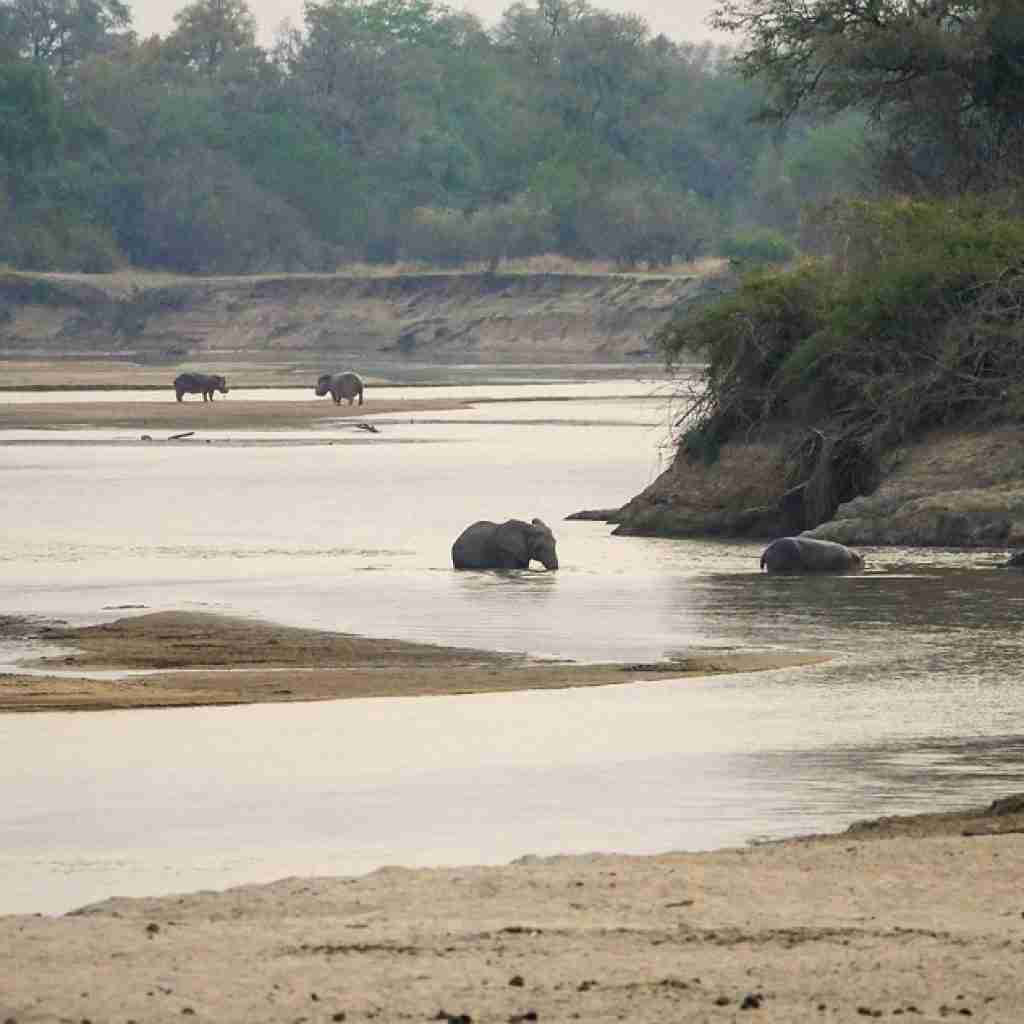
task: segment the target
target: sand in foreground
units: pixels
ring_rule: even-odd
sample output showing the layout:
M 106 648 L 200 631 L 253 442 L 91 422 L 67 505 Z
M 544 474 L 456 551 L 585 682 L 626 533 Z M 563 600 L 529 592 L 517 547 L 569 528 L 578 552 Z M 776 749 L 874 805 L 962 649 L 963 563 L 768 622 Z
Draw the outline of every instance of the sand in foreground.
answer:
M 1018 1022 L 1024 1018 L 1024 901 L 1020 886 L 1024 864 L 1024 798 L 1012 813 L 1000 816 L 979 812 L 884 824 L 841 835 L 704 854 L 524 858 L 506 867 L 408 870 L 388 867 L 361 878 L 287 879 L 267 885 L 152 899 L 113 899 L 61 918 L 0 917 L 0 1021 L 204 1021 L 230 1022 L 427 1021 L 483 1022 L 860 1021 L 866 1018 Z
M 73 628 L 0 618 L 0 638 L 37 640 L 58 645 L 69 653 L 37 660 L 34 667 L 68 672 L 112 669 L 152 673 L 113 680 L 0 673 L 0 711 L 92 710 L 452 694 L 601 685 L 656 678 L 671 679 L 815 664 L 828 659 L 821 655 L 796 652 L 750 651 L 699 653 L 662 663 L 586 665 L 538 661 L 524 656 L 347 635 L 203 613 L 157 612 L 120 619 L 107 625 Z

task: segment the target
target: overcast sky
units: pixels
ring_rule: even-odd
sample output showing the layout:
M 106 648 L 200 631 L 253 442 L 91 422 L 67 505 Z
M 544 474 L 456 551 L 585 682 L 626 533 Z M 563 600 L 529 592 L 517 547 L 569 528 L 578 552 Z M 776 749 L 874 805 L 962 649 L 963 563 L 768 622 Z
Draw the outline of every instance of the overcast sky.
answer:
M 662 33 L 677 41 L 698 42 L 711 39 L 723 43 L 728 37 L 713 34 L 704 21 L 716 0 L 592 0 L 593 6 L 603 10 L 638 14 L 645 18 L 655 34 Z M 173 27 L 173 15 L 190 1 L 183 0 L 128 0 L 132 11 L 134 28 L 143 37 L 156 33 L 165 36 Z M 297 26 L 301 25 L 302 0 L 249 0 L 249 5 L 257 21 L 260 41 L 265 44 L 272 42 L 277 28 L 283 20 L 289 19 Z M 489 26 L 495 24 L 513 0 L 449 0 L 449 6 L 475 13 Z

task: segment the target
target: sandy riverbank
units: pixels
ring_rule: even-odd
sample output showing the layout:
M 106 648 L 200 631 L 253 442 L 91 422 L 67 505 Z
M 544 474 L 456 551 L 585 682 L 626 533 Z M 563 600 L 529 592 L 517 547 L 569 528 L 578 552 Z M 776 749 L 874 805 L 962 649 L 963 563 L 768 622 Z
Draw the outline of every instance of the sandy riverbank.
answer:
M 38 660 L 30 666 L 38 670 L 59 669 L 63 675 L 0 674 L 0 711 L 91 710 L 451 694 L 604 685 L 641 679 L 689 677 L 815 664 L 827 660 L 820 655 L 797 652 L 747 651 L 699 653 L 649 665 L 551 663 L 518 656 L 293 628 L 252 620 L 198 613 L 162 612 L 125 617 L 109 624 L 80 628 L 0 618 L 0 639 L 25 639 L 60 645 L 67 653 Z M 110 680 L 74 675 L 100 670 L 147 673 Z
M 329 399 L 318 401 L 311 395 L 309 399 L 290 401 L 249 400 L 232 402 L 229 397 L 211 402 L 190 399 L 178 404 L 172 396 L 167 402 L 96 401 L 0 403 L 0 430 L 46 429 L 50 430 L 104 428 L 129 429 L 152 433 L 153 442 L 164 440 L 170 433 L 192 431 L 204 437 L 215 436 L 215 431 L 254 429 L 299 429 L 328 424 L 337 419 L 365 420 L 368 415 L 394 415 L 465 408 L 470 403 L 447 399 L 414 399 L 400 400 L 376 399 L 361 406 L 336 405 Z
M 362 878 L 285 879 L 272 884 L 151 899 L 112 899 L 61 918 L 19 915 L 0 918 L 0 1018 L 10 1022 L 207 1020 L 220 1022 L 439 1021 L 476 1022 L 860 1021 L 866 1018 L 1018 1022 L 1024 1014 L 1024 974 L 1019 970 L 1024 924 L 1020 885 L 1024 863 L 1024 814 L 977 811 L 896 822 L 837 835 L 703 854 L 671 853 L 653 857 L 591 856 L 520 860 L 508 866 L 410 870 L 387 867 Z
M 328 398 L 318 398 L 312 393 L 317 373 L 280 364 L 231 363 L 227 367 L 229 384 L 264 387 L 304 387 L 305 396 L 290 401 L 240 400 L 217 394 L 212 402 L 203 402 L 199 396 L 187 396 L 183 402 L 176 402 L 171 383 L 178 370 L 166 367 L 140 367 L 119 362 L 18 360 L 4 363 L 4 386 L 40 390 L 78 386 L 95 392 L 93 400 L 83 401 L 70 394 L 58 401 L 6 401 L 0 391 L 0 430 L 128 429 L 151 434 L 153 444 L 166 439 L 172 434 L 195 430 L 193 441 L 214 438 L 218 430 L 293 430 L 329 425 L 332 420 L 365 420 L 368 415 L 397 415 L 464 408 L 471 403 L 448 398 L 400 399 L 388 397 L 388 390 L 370 391 L 364 405 L 335 404 Z M 102 396 L 103 389 L 161 387 L 162 401 L 105 400 Z

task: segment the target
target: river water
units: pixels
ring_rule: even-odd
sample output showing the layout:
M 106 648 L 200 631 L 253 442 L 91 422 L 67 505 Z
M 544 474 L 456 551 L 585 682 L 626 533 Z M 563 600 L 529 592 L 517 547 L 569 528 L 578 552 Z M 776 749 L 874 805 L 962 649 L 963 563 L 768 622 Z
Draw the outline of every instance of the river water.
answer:
M 207 610 L 369 635 L 520 651 L 583 661 L 649 661 L 700 648 L 801 649 L 833 655 L 825 666 L 705 679 L 512 694 L 79 714 L 0 715 L 0 912 L 59 912 L 111 895 L 152 895 L 300 875 L 360 873 L 384 865 L 499 863 L 527 854 L 709 848 L 844 826 L 865 816 L 960 807 L 1022 788 L 1024 576 L 997 568 L 1006 552 L 865 549 L 869 570 L 852 577 L 770 578 L 757 571 L 761 544 L 612 537 L 605 523 L 562 521 L 577 509 L 616 506 L 643 488 L 669 462 L 668 433 L 680 409 L 664 379 L 592 380 L 579 371 L 569 380 L 459 384 L 458 396 L 497 400 L 450 412 L 373 416 L 373 390 L 363 411 L 381 433 L 367 434 L 340 420 L 310 431 L 201 432 L 183 443 L 144 443 L 131 430 L 0 433 L 0 612 L 93 622 L 128 614 L 122 606 Z M 560 572 L 453 573 L 450 543 L 469 521 L 512 517 L 545 519 L 558 534 Z M 438 388 L 407 387 L 388 396 L 442 397 Z M 233 392 L 224 402 L 268 397 L 264 392 Z M 9 644 L 0 657 L 8 665 L 25 651 Z

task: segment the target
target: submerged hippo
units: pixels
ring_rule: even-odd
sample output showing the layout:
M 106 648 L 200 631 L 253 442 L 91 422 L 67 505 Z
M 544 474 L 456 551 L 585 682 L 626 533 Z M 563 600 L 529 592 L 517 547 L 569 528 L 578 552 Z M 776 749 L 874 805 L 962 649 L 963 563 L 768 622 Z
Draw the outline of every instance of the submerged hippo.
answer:
M 362 406 L 364 386 L 361 378 L 354 372 L 349 371 L 335 374 L 324 374 L 319 377 L 315 390 L 316 395 L 322 397 L 329 392 L 336 404 L 340 404 L 342 398 L 347 399 L 349 405 L 353 404 L 354 399 L 358 396 L 358 404 Z
M 780 573 L 848 572 L 862 569 L 864 564 L 862 556 L 839 543 L 798 536 L 781 538 L 772 542 L 763 552 L 760 561 L 761 568 L 769 572 Z
M 201 394 L 204 401 L 213 401 L 215 390 L 227 395 L 228 389 L 225 376 L 204 374 L 193 372 L 184 372 L 174 379 L 174 388 L 177 401 L 182 402 L 184 394 Z

